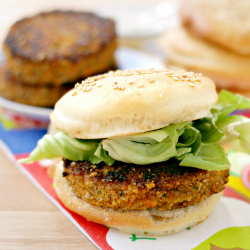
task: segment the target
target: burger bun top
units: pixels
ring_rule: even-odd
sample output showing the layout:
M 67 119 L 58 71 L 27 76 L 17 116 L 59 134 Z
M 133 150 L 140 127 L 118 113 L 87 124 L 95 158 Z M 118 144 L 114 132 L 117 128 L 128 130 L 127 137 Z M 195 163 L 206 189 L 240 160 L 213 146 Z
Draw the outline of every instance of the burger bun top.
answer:
M 211 107 L 217 102 L 217 95 L 213 81 L 207 78 L 195 73 L 182 70 L 165 69 L 161 70 L 149 69 L 151 70 L 128 70 L 124 71 L 118 70 L 101 75 L 88 78 L 80 84 L 77 83 L 74 88 L 61 98 L 57 103 L 54 110 L 51 115 L 51 120 L 56 129 L 66 132 L 72 137 L 86 139 L 105 138 L 119 136 L 124 136 L 154 130 L 176 123 L 189 121 L 201 118 L 209 114 Z

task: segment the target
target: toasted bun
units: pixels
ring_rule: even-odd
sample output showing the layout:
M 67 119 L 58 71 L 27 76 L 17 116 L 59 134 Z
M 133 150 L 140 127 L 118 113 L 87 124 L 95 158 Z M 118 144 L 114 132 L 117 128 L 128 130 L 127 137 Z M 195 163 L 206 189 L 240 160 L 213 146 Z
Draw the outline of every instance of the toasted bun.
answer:
M 143 132 L 158 129 L 171 124 L 194 120 L 201 118 L 207 115 L 217 99 L 214 83 L 210 79 L 201 76 L 192 72 L 163 70 L 159 71 L 153 70 L 121 71 L 117 71 L 95 77 L 89 78 L 81 84 L 76 84 L 75 88 L 60 99 L 56 105 L 51 117 L 52 124 L 59 130 L 67 132 L 71 137 L 88 139 L 121 136 Z
M 222 192 L 211 196 L 204 201 L 196 205 L 175 210 L 163 211 L 157 209 L 139 210 L 114 210 L 110 208 L 104 208 L 89 204 L 78 198 L 74 194 L 68 184 L 66 178 L 62 177 L 63 168 L 61 163 L 57 165 L 57 166 L 54 178 L 55 189 L 59 197 L 66 207 L 71 210 L 91 221 L 102 224 L 107 226 L 116 228 L 123 232 L 132 234 L 163 235 L 178 232 L 188 227 L 195 225 L 200 222 L 201 222 L 207 218 L 217 203 L 222 194 Z
M 197 72 L 201 72 L 213 79 L 217 87 L 221 89 L 225 88 L 238 90 L 239 93 L 250 92 L 250 75 L 249 71 L 250 57 L 240 55 L 231 51 L 226 50 L 215 45 L 207 42 L 193 35 L 185 29 L 180 27 L 174 29 L 163 38 L 161 42 L 165 49 L 169 59 L 169 63 L 183 68 Z
M 250 1 L 248 0 L 209 0 L 185 0 L 180 10 L 183 25 L 192 32 L 206 40 L 211 41 L 235 52 L 246 55 L 250 55 L 250 17 L 249 13 L 250 7 Z

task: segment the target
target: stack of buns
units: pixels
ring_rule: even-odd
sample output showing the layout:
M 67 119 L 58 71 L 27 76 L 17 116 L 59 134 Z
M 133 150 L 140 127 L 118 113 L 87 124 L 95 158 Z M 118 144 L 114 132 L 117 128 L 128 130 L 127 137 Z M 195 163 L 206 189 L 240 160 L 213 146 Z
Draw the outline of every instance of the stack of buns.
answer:
M 6 59 L 6 63 L 0 67 L 0 95 L 13 101 L 30 105 L 45 107 L 53 107 L 59 98 L 74 86 L 75 82 L 86 78 L 90 76 L 108 71 L 115 68 L 114 53 L 117 46 L 117 41 L 114 22 L 112 20 L 99 17 L 91 13 L 84 12 L 62 11 L 51 11 L 53 12 L 41 13 L 29 18 L 25 18 L 15 23 L 10 29 L 4 42 L 3 46 Z
M 180 17 L 182 25 L 169 32 L 164 38 L 164 44 L 170 64 L 197 72 L 201 72 L 210 77 L 214 80 L 218 90 L 225 89 L 248 96 L 250 96 L 250 74 L 249 70 L 250 58 L 250 2 L 246 0 L 241 0 L 237 1 L 231 0 L 184 0 L 180 9 Z

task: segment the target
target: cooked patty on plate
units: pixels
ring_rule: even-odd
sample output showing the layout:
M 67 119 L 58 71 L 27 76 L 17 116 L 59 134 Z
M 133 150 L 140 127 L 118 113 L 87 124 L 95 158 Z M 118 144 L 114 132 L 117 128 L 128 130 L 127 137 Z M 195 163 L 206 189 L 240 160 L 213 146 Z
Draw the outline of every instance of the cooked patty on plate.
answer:
M 113 55 L 117 45 L 115 28 L 115 24 L 112 20 L 99 17 L 92 13 L 68 11 L 53 11 L 38 14 L 32 17 L 22 19 L 14 24 L 10 29 L 4 42 L 4 51 L 7 58 L 7 63 L 13 75 L 26 83 L 35 84 L 45 84 L 52 83 L 55 85 L 59 85 L 70 82 L 96 74 L 101 73 L 114 64 L 114 59 Z

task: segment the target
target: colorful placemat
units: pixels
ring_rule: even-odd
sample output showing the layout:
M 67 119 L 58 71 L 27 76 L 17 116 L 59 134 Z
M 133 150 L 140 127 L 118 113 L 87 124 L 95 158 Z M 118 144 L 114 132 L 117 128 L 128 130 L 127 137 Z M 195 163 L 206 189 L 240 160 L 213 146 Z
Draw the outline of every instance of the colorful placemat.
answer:
M 0 121 L 5 128 L 8 129 L 20 129 L 43 128 L 43 129 L 47 127 L 49 123 L 49 118 L 45 120 L 42 120 L 36 117 L 36 115 L 26 115 L 21 113 L 17 111 L 12 110 L 5 107 L 0 107 Z
M 6 129 L 0 122 L 0 138 L 7 146 L 13 154 L 26 153 L 30 152 L 36 147 L 37 143 L 37 141 L 43 137 L 47 132 L 47 129 L 38 128 L 22 129 L 21 128 L 15 129 Z
M 158 237 L 140 236 L 132 234 L 132 235 L 120 233 L 118 230 L 109 228 L 89 221 L 75 213 L 67 209 L 60 201 L 53 187 L 53 180 L 47 175 L 47 169 L 42 166 L 38 163 L 34 163 L 29 165 L 20 164 L 15 160 L 28 155 L 26 154 L 19 154 L 14 156 L 5 145 L 1 141 L 0 146 L 8 157 L 22 173 L 26 175 L 31 182 L 86 236 L 100 249 L 107 250 L 115 249 L 116 250 L 128 250 L 126 249 L 137 250 L 166 249 L 166 245 L 170 249 L 193 249 L 197 250 L 210 249 L 214 249 L 214 245 L 219 249 L 250 249 L 250 206 L 245 200 L 245 194 L 242 195 L 241 190 L 234 190 L 230 184 L 225 190 L 224 195 L 219 202 L 212 213 L 206 221 L 183 231 L 175 234 Z M 247 186 L 248 194 L 250 196 L 250 191 Z M 242 159 L 242 154 L 239 158 Z

